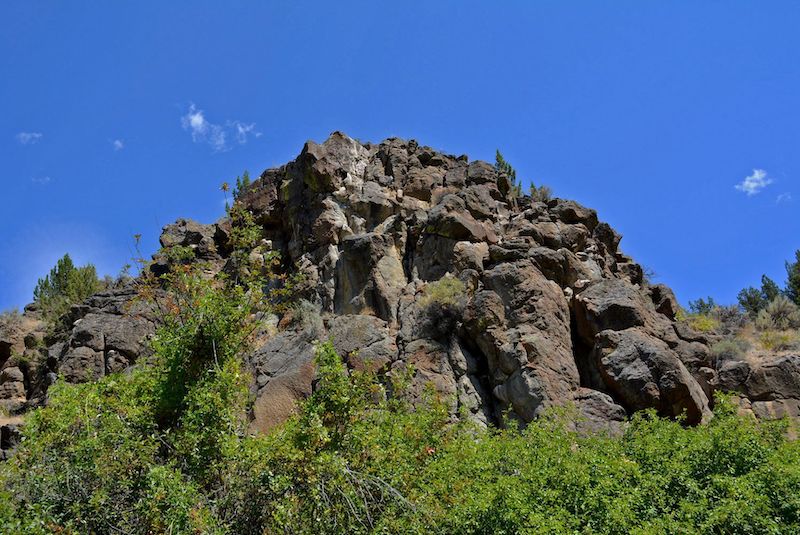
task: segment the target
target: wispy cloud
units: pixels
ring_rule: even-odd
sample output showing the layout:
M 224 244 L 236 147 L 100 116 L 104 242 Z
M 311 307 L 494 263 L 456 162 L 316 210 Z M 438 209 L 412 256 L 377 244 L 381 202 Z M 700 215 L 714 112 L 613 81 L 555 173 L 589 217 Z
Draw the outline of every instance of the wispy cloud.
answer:
M 749 196 L 757 194 L 774 181 L 767 176 L 767 172 L 762 169 L 754 169 L 752 174 L 748 176 L 740 183 L 734 186 L 736 189 L 745 193 Z
M 34 144 L 39 142 L 43 136 L 43 134 L 39 132 L 21 132 L 16 135 L 17 140 L 23 145 Z
M 255 130 L 255 123 L 244 124 L 238 121 L 233 121 L 229 124 L 235 128 L 236 139 L 238 143 L 243 144 L 247 142 L 249 134 L 257 138 L 263 134 Z
M 187 112 L 181 119 L 182 127 L 191 133 L 192 139 L 195 143 L 205 143 L 211 146 L 214 152 L 223 152 L 231 149 L 228 139 L 232 137 L 240 144 L 245 144 L 251 136 L 256 138 L 262 136 L 261 132 L 255 131 L 256 123 L 244 123 L 240 121 L 227 121 L 223 124 L 211 123 L 206 117 L 204 111 L 199 109 L 192 102 Z
M 125 145 L 124 146 L 124 141 L 120 139 L 116 139 L 112 141 L 112 145 L 115 151 L 119 151 L 123 149 Z
M 51 178 L 48 176 L 43 176 L 39 177 L 34 177 L 30 180 L 35 184 L 44 185 L 50 182 Z
M 786 192 L 779 194 L 776 199 L 776 203 L 778 203 L 778 204 L 792 201 L 792 197 L 791 193 L 787 192 Z

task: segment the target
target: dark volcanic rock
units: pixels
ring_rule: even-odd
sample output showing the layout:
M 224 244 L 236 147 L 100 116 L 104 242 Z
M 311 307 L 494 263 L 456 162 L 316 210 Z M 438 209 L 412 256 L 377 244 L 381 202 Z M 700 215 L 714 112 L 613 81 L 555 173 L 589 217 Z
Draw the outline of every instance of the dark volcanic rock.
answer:
M 313 305 L 314 327 L 298 327 L 284 317 L 280 324 L 293 326 L 269 337 L 247 358 L 253 381 L 252 429 L 263 432 L 285 419 L 312 390 L 314 341 L 330 339 L 352 368 L 370 366 L 385 377 L 412 365 L 415 371 L 410 396 L 419 399 L 427 383 L 444 395 L 454 414 L 464 414 L 482 424 L 497 423 L 503 410 L 526 423 L 551 406 L 573 403 L 579 411 L 579 430 L 619 433 L 629 412 L 651 407 L 671 417 L 685 413 L 689 422 L 698 423 L 709 417 L 709 398 L 716 389 L 737 390 L 750 410 L 759 415 L 796 414 L 800 397 L 797 357 L 711 363 L 708 346 L 714 339 L 674 321 L 679 306 L 669 287 L 645 284 L 642 267 L 619 250 L 620 236 L 593 211 L 570 200 L 554 199 L 546 203 L 512 197 L 509 180 L 487 163 L 445 154 L 414 142 L 395 138 L 367 145 L 336 131 L 322 144 L 309 141 L 295 160 L 264 172 L 235 201 L 261 224 L 264 238 L 254 256 L 274 249 L 306 276 L 306 299 Z M 147 354 L 156 316 L 134 298 L 136 289 L 128 286 L 99 294 L 74 308 L 67 319 L 71 328 L 45 350 L 25 348 L 26 335 L 37 330 L 32 326 L 0 334 L 0 396 L 17 405 L 39 398 L 57 372 L 69 381 L 85 381 L 123 370 Z M 210 226 L 183 219 L 165 227 L 152 270 L 166 273 L 174 262 L 203 262 L 209 276 L 224 270 L 230 251 L 231 221 L 225 218 Z M 38 351 L 46 365 L 38 380 L 11 364 L 10 352 Z M 429 292 L 443 276 L 463 282 L 463 295 L 445 297 L 453 302 L 430 302 Z

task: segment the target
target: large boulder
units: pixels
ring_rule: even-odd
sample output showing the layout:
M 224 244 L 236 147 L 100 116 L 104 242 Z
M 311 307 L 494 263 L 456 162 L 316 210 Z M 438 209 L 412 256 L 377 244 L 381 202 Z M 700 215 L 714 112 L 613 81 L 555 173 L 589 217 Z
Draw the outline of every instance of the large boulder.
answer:
M 685 416 L 687 423 L 694 424 L 701 423 L 710 417 L 709 403 L 707 396 L 679 359 L 664 342 L 649 335 L 639 329 L 632 328 L 621 331 L 606 330 L 599 333 L 595 353 L 597 364 L 608 388 L 631 410 L 654 408 L 661 413 L 670 416 Z

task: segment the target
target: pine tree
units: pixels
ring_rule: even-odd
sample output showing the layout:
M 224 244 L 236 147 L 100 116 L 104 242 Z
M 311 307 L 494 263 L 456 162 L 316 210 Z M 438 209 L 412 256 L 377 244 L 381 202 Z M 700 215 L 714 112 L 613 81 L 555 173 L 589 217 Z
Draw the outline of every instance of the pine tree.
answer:
M 236 181 L 236 186 L 233 191 L 233 196 L 234 200 L 235 200 L 248 189 L 251 184 L 249 173 L 246 169 L 241 177 L 237 176 Z
M 33 293 L 34 300 L 41 308 L 46 319 L 53 322 L 68 311 L 71 305 L 82 301 L 100 289 L 102 285 L 97 275 L 95 267 L 91 264 L 81 267 L 76 267 L 69 254 L 65 254 L 56 264 L 45 277 L 39 279 Z
M 779 286 L 772 279 L 765 275 L 762 275 L 761 295 L 767 303 L 769 303 L 776 299 L 782 292 Z
M 788 298 L 800 307 L 800 250 L 795 251 L 795 262 L 786 262 L 787 280 L 785 292 Z

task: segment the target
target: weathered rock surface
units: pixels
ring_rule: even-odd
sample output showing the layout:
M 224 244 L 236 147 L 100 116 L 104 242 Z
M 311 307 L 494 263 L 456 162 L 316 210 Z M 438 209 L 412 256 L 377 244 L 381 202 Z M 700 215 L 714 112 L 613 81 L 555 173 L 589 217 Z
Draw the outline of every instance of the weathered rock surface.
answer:
M 321 144 L 309 141 L 295 160 L 264 172 L 237 200 L 262 227 L 265 247 L 271 247 L 306 275 L 308 301 L 318 321 L 284 330 L 268 339 L 247 358 L 253 379 L 252 429 L 263 432 L 285 419 L 312 390 L 314 341 L 331 339 L 350 367 L 370 366 L 383 376 L 412 365 L 415 371 L 410 395 L 420 397 L 429 383 L 449 400 L 454 415 L 463 413 L 483 424 L 499 423 L 503 411 L 526 423 L 550 407 L 572 403 L 577 409 L 581 429 L 620 433 L 630 412 L 651 407 L 668 416 L 684 415 L 691 424 L 707 420 L 715 389 L 740 391 L 745 406 L 761 417 L 798 413 L 800 402 L 800 355 L 755 364 L 743 361 L 712 363 L 709 354 L 710 339 L 675 321 L 678 304 L 669 287 L 645 284 L 642 268 L 619 250 L 620 237 L 596 212 L 573 201 L 554 199 L 546 203 L 511 197 L 510 182 L 489 164 L 442 153 L 414 142 L 391 138 L 379 144 L 361 143 L 337 131 Z M 70 330 L 41 352 L 46 365 L 37 377 L 11 365 L 0 375 L 0 398 L 26 401 L 41 398 L 56 372 L 69 381 L 86 381 L 125 369 L 147 354 L 147 340 L 155 328 L 153 312 L 134 300 L 134 288 L 124 287 L 94 296 L 70 312 Z M 232 223 L 225 218 L 208 226 L 183 219 L 164 228 L 153 270 L 165 273 L 174 262 L 205 261 L 211 273 L 225 269 Z M 420 303 L 427 287 L 444 277 L 455 277 L 464 283 L 463 305 L 457 314 L 441 318 Z M 23 334 L 0 334 L 0 359 L 5 365 L 12 348 L 24 351 Z

